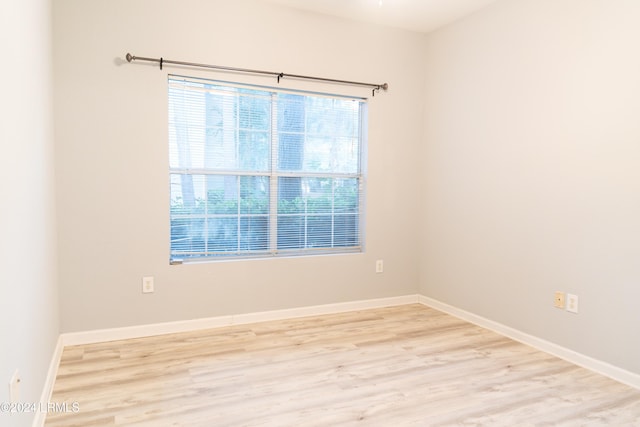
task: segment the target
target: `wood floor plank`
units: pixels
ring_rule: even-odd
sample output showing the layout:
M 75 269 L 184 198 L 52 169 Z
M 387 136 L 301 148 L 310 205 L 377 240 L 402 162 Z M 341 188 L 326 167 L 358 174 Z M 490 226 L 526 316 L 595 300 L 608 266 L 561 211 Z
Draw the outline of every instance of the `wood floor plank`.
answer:
M 640 426 L 640 391 L 484 329 L 419 304 L 218 328 L 209 330 L 64 348 L 51 401 L 79 404 L 78 413 L 48 413 L 46 427 L 97 426 L 231 426 L 611 426 Z

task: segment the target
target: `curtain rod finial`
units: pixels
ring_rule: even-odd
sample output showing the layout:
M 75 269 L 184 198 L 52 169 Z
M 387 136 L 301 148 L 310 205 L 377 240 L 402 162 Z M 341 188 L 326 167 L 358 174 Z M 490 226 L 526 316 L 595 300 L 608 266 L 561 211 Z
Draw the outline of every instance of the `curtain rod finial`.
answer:
M 385 83 L 380 86 L 383 90 L 387 91 L 385 90 L 388 90 L 388 85 L 389 84 Z
M 126 55 L 126 59 L 129 63 L 130 62 L 134 59 L 136 58 L 129 53 L 126 54 Z

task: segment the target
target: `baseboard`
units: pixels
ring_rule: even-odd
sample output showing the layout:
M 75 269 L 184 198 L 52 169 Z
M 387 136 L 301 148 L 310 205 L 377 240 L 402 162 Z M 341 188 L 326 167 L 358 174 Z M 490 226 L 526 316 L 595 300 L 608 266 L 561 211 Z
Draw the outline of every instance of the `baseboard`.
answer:
M 41 407 L 46 409 L 48 402 L 51 402 L 51 397 L 61 358 L 64 347 L 63 341 L 61 336 L 59 336 L 50 362 L 47 374 L 40 399 Z M 32 425 L 34 427 L 41 427 L 44 425 L 46 418 L 46 412 L 36 411 Z
M 171 322 L 78 332 L 61 334 L 62 346 L 79 345 L 127 339 L 137 338 L 215 328 L 219 327 L 268 321 L 337 313 L 390 306 L 419 303 L 419 295 L 406 295 L 402 296 L 320 305 L 288 309 L 259 312 Z
M 418 299 L 420 303 L 497 333 L 512 339 L 563 359 L 574 364 L 585 368 L 640 390 L 640 375 L 634 373 L 579 353 L 561 346 L 488 319 L 425 296 L 419 295 Z
M 62 351 L 65 346 L 79 345 L 184 332 L 228 326 L 328 314 L 416 303 L 420 303 L 495 332 L 593 371 L 640 390 L 640 375 L 579 353 L 569 349 L 488 319 L 425 296 L 416 294 L 411 295 L 319 305 L 288 309 L 259 312 L 153 324 L 61 334 L 51 364 L 42 398 L 45 403 L 50 397 L 53 383 Z

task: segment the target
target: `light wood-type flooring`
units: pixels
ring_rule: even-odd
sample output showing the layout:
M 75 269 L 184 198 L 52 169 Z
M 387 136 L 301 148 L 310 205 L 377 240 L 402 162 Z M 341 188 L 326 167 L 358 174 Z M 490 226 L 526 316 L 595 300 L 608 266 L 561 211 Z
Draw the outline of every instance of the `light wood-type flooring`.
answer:
M 220 328 L 201 331 L 70 347 L 64 349 L 53 393 L 52 402 L 78 402 L 78 413 L 48 413 L 46 427 L 69 426 L 204 426 L 209 427 L 246 426 L 640 426 L 640 391 L 446 314 L 418 304 L 393 307 Z

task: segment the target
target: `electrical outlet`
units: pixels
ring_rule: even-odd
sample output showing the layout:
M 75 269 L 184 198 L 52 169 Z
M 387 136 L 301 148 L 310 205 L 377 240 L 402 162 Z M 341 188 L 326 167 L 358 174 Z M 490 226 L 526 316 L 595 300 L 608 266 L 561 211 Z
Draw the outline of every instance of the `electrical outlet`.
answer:
M 10 402 L 13 403 L 17 403 L 19 399 L 19 386 L 21 381 L 18 370 L 16 370 L 12 376 L 9 383 L 9 388 Z
M 376 263 L 376 273 L 383 273 L 384 266 L 383 265 L 383 260 L 377 260 Z
M 578 296 L 573 294 L 567 294 L 566 299 L 566 310 L 573 313 L 577 314 L 578 312 Z
M 554 306 L 558 308 L 565 308 L 565 293 L 560 291 L 556 291 L 555 294 L 554 302 Z
M 152 276 L 146 276 L 142 278 L 142 292 L 145 293 L 153 293 L 154 291 L 154 277 Z

